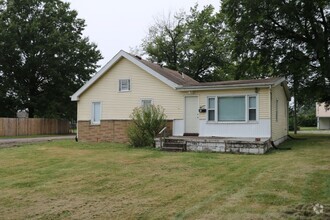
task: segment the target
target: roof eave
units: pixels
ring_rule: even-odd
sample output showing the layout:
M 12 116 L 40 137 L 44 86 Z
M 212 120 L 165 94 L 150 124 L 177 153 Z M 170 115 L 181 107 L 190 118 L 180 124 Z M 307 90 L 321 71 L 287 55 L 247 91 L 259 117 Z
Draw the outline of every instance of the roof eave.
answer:
M 181 91 L 198 91 L 217 90 L 224 90 L 240 88 L 256 88 L 254 87 L 261 88 L 268 88 L 268 87 L 273 84 L 267 83 L 268 84 L 262 83 L 253 83 L 255 84 L 250 84 L 232 85 L 221 85 L 203 86 L 198 86 L 200 85 L 194 86 L 187 86 L 177 87 L 176 90 Z

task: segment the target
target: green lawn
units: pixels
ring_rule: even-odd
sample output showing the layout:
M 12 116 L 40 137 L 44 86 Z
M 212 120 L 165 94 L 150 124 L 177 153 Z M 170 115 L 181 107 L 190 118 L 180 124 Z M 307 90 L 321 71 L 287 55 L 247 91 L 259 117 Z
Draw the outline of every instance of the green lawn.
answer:
M 300 130 L 303 131 L 312 131 L 317 130 L 317 127 L 300 127 Z
M 328 135 L 295 136 L 307 139 L 288 141 L 281 147 L 291 147 L 292 150 L 273 151 L 265 155 L 244 155 L 209 153 L 171 153 L 150 149 L 135 149 L 119 144 L 91 144 L 69 141 L 50 142 L 41 144 L 27 145 L 17 148 L 0 149 L 0 219 L 152 219 L 306 219 L 330 219 L 330 139 Z M 324 205 L 324 214 L 316 215 L 312 208 L 316 202 Z

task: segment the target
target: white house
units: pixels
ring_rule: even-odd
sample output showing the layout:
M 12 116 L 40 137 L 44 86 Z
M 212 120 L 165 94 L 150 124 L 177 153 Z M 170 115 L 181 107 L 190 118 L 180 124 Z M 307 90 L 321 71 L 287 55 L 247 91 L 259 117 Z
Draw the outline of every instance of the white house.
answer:
M 320 129 L 330 129 L 330 108 L 326 108 L 325 103 L 316 103 L 316 110 L 317 124 L 317 128 Z
M 93 77 L 70 98 L 77 103 L 78 136 L 79 140 L 94 141 L 104 141 L 127 142 L 126 129 L 130 122 L 130 115 L 135 107 L 149 104 L 160 105 L 164 107 L 168 122 L 169 130 L 172 136 L 195 135 L 201 137 L 228 137 L 261 138 L 269 139 L 277 144 L 285 140 L 288 133 L 288 106 L 289 94 L 285 78 L 276 78 L 230 81 L 200 83 L 186 75 L 147 61 L 123 51 L 120 51 Z

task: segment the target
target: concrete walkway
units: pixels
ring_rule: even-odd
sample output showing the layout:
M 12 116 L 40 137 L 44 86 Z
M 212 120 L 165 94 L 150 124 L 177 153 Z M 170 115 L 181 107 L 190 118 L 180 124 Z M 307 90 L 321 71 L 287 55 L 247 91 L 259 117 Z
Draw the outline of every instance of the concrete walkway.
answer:
M 19 146 L 19 145 L 32 143 L 45 142 L 56 140 L 73 140 L 75 139 L 75 135 L 63 135 L 61 136 L 53 136 L 43 137 L 25 138 L 1 138 L 0 141 L 0 148 L 6 147 L 10 147 Z

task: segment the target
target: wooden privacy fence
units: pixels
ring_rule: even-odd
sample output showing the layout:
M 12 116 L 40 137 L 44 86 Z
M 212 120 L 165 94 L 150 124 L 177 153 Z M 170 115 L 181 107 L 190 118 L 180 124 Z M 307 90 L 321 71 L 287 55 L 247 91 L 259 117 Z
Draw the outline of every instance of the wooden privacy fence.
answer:
M 68 134 L 70 128 L 68 120 L 55 119 L 35 118 L 0 118 L 0 136 L 11 136 L 34 135 L 57 134 Z

